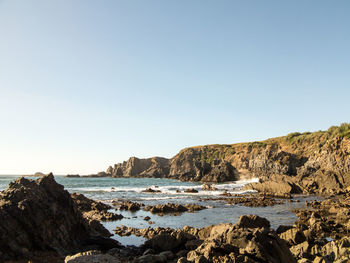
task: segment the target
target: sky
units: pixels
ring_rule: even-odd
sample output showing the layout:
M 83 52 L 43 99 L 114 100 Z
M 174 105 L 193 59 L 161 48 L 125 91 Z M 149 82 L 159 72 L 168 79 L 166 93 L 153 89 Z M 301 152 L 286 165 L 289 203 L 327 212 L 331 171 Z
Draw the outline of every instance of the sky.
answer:
M 223 0 L 219 1 L 197 0 L 159 1 L 79 0 L 0 0 L 0 174 L 27 174 L 39 171 L 60 174 L 74 173 L 89 174 L 104 170 L 110 165 L 126 160 L 131 156 L 144 158 L 154 156 L 172 157 L 184 147 L 208 144 L 227 144 L 266 139 L 294 132 L 324 130 L 331 126 L 350 121 L 350 2 L 346 0 L 331 1 L 315 0 L 283 1 L 261 0 L 241 1 Z

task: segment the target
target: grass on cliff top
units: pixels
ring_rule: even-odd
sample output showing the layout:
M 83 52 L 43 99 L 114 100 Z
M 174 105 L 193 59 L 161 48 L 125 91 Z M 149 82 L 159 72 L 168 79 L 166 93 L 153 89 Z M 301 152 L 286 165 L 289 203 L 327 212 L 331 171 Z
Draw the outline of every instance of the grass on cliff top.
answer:
M 343 123 L 339 126 L 331 126 L 327 131 L 306 132 L 302 133 L 298 132 L 294 132 L 282 137 L 271 138 L 263 141 L 250 142 L 246 143 L 228 144 L 218 144 L 199 146 L 191 147 L 183 149 L 180 154 L 186 151 L 191 150 L 200 150 L 201 160 L 210 162 L 215 159 L 225 158 L 225 155 L 230 155 L 234 154 L 239 147 L 262 148 L 275 143 L 284 143 L 296 145 L 302 145 L 307 146 L 313 145 L 317 147 L 321 147 L 325 144 L 333 139 L 338 138 L 342 139 L 345 138 L 350 139 L 350 123 Z
M 343 123 L 339 126 L 331 126 L 327 131 L 307 132 L 301 133 L 297 132 L 291 133 L 286 136 L 285 137 L 286 141 L 291 142 L 297 142 L 302 143 L 300 142 L 307 141 L 320 140 L 320 142 L 322 142 L 336 138 L 350 138 L 350 123 Z

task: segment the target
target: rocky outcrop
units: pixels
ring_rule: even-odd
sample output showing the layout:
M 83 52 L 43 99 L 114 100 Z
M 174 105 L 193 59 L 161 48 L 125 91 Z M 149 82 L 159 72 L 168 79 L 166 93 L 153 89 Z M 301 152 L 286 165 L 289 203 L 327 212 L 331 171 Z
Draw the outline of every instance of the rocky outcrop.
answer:
M 198 160 L 194 150 L 189 150 L 181 152 L 171 160 L 171 165 L 170 169 L 169 178 L 178 179 L 184 181 L 191 181 L 214 182 L 221 182 L 239 180 L 238 173 L 234 167 L 228 162 L 224 160 L 218 159 L 212 160 L 214 161 Z
M 165 251 L 170 251 L 178 258 L 178 262 L 266 262 L 295 263 L 296 261 L 284 241 L 280 239 L 276 233 L 270 229 L 270 224 L 268 220 L 255 215 L 241 217 L 237 224 L 229 224 L 225 223 L 214 226 L 203 228 L 184 227 L 183 229 L 157 228 L 139 229 L 130 228 L 118 229 L 116 232 L 120 234 L 132 233 L 149 238 L 145 243 L 146 248 L 152 249 L 154 255 Z M 146 261 L 139 261 L 143 258 L 141 257 L 134 262 L 148 262 Z M 150 262 L 168 262 L 166 261 L 147 261 Z
M 166 213 L 175 213 L 192 212 L 202 210 L 207 208 L 204 206 L 199 205 L 195 204 L 186 204 L 184 205 L 171 203 L 167 203 L 165 204 L 159 204 L 151 206 L 146 206 L 144 209 L 144 210 L 149 211 L 153 213 L 163 214 Z
M 80 211 L 84 217 L 90 220 L 109 221 L 113 221 L 122 219 L 124 217 L 121 215 L 117 214 L 107 211 L 110 209 L 112 209 L 112 207 L 101 202 L 98 202 L 90 199 L 81 194 L 77 193 L 73 193 L 71 196 Z
M 210 184 L 206 183 L 205 183 L 203 184 L 201 189 L 204 191 L 216 191 L 219 189 Z
M 144 204 L 130 201 L 125 201 L 113 200 L 112 204 L 120 210 L 137 211 L 141 209 L 141 207 L 142 207 L 146 206 Z
M 225 198 L 221 200 L 223 200 L 228 204 L 238 204 L 249 207 L 261 207 L 272 206 L 283 203 L 283 201 L 274 199 L 274 198 L 262 196 L 239 196 L 241 197 L 229 198 Z
M 341 195 L 329 198 L 322 201 L 314 201 L 306 203 L 307 207 L 303 209 L 296 210 L 298 219 L 293 226 L 281 226 L 276 230 L 280 237 L 286 241 L 293 255 L 299 260 L 304 260 L 301 262 L 347 262 L 346 260 L 350 258 L 350 239 L 348 234 L 350 230 L 350 223 L 349 219 L 350 213 L 350 191 L 346 191 Z
M 2 260 L 30 258 L 38 251 L 54 251 L 60 254 L 65 254 L 82 248 L 83 246 L 103 244 L 107 247 L 118 246 L 118 242 L 105 238 L 111 234 L 96 220 L 89 221 L 84 218 L 70 195 L 62 185 L 57 184 L 52 173 L 37 180 L 29 180 L 22 177 L 9 185 L 8 189 L 0 193 L 0 257 Z
M 129 160 L 122 163 L 115 164 L 113 168 L 110 166 L 105 173 L 113 177 L 167 177 L 170 167 L 170 163 L 169 159 L 164 158 L 160 157 L 156 157 L 144 159 L 140 159 L 132 156 Z
M 302 191 L 299 186 L 298 186 L 294 183 L 290 182 L 276 181 L 263 181 L 255 183 L 251 183 L 244 186 L 242 190 L 255 190 L 267 196 L 271 196 L 285 198 L 290 198 L 291 194 L 295 194 L 302 193 Z

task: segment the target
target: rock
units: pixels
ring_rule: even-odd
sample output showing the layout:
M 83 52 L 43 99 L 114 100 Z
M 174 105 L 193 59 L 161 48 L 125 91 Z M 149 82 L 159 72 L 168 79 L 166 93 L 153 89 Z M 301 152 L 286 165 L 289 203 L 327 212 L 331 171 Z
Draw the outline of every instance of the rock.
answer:
M 283 240 L 280 239 L 274 231 L 269 228 L 270 224 L 266 219 L 253 215 L 242 216 L 237 224 L 229 224 L 225 223 L 214 226 L 202 228 L 195 228 L 186 226 L 182 229 L 158 228 L 136 229 L 123 227 L 123 233 L 132 233 L 149 238 L 145 243 L 145 248 L 152 248 L 155 252 L 167 251 L 171 251 L 179 257 L 178 262 L 272 262 L 295 263 L 296 261 Z M 182 249 L 185 247 L 190 250 L 187 254 L 187 259 L 182 256 L 187 252 Z M 148 260 L 155 260 L 153 257 Z
M 164 256 L 169 260 L 175 259 L 173 258 L 175 257 L 172 251 L 164 251 L 162 252 L 158 255 L 163 256 Z
M 106 171 L 106 174 L 111 175 L 112 175 L 113 171 L 113 167 L 111 166 L 110 165 Z
M 219 182 L 233 181 L 238 179 L 238 173 L 234 167 L 228 162 L 224 160 L 220 159 L 216 159 L 212 161 L 206 160 L 208 161 L 201 160 L 196 156 L 195 151 L 189 150 L 182 151 L 171 160 L 170 172 L 168 177 L 185 181 Z
M 87 177 L 91 177 L 95 178 L 106 177 L 111 176 L 105 172 L 100 172 L 96 174 L 92 174 L 85 176 Z
M 236 225 L 230 224 L 222 224 L 212 227 L 209 235 L 201 245 L 187 254 L 187 260 L 191 261 L 200 260 L 207 260 L 211 262 L 277 262 L 294 263 L 296 261 L 286 245 L 269 227 L 270 223 L 265 219 L 252 215 L 248 216 L 242 216 L 238 223 Z
M 158 234 L 155 235 L 144 243 L 145 247 L 154 249 L 154 250 L 159 252 L 166 251 L 173 251 L 184 245 L 188 240 L 193 238 L 193 236 L 179 231 L 172 230 L 167 233 L 163 231 Z
M 167 260 L 166 256 L 162 255 L 153 255 L 149 254 L 137 258 L 134 262 L 135 263 L 160 263 L 167 262 Z
M 151 188 L 147 188 L 147 189 L 141 191 L 141 192 L 148 193 L 161 193 L 161 191 L 159 190 L 155 190 Z
M 101 252 L 97 251 L 88 251 L 86 252 L 78 253 L 74 255 L 65 257 L 65 263 L 94 263 L 98 262 L 109 263 L 122 263 L 119 259 L 108 254 L 102 254 Z
M 202 186 L 202 190 L 205 191 L 216 191 L 219 189 L 215 187 L 210 184 L 206 183 L 205 182 Z
M 291 245 L 299 244 L 305 241 L 306 240 L 305 236 L 303 232 L 296 228 L 292 228 L 288 230 L 280 234 L 279 233 L 280 238 L 284 239 L 285 240 Z
M 111 221 L 119 220 L 123 218 L 123 216 L 109 212 L 107 211 L 112 208 L 111 206 L 104 204 L 101 202 L 97 202 L 88 198 L 81 194 L 75 193 L 74 192 L 71 196 L 74 201 L 77 205 L 78 208 L 82 213 L 84 217 L 90 220 Z
M 190 262 L 186 259 L 188 258 L 182 257 L 180 257 L 177 262 L 178 263 L 188 263 Z
M 281 225 L 276 229 L 276 233 L 278 234 L 282 234 L 281 233 L 285 232 L 290 229 L 294 227 L 291 226 Z
M 185 245 L 186 249 L 190 250 L 194 250 L 203 243 L 203 240 L 198 239 L 195 239 L 187 241 Z
M 240 197 L 228 198 L 224 199 L 225 202 L 229 204 L 238 204 L 250 207 L 261 207 L 272 206 L 283 203 L 283 201 L 274 199 L 274 198 L 262 196 L 258 197 L 254 196 L 244 197 L 246 196 L 242 196 Z
M 309 243 L 306 241 L 304 241 L 304 242 L 290 247 L 290 250 L 291 252 L 295 257 L 300 259 L 304 257 L 307 257 L 309 253 Z
M 173 213 L 192 212 L 202 210 L 207 208 L 205 207 L 200 205 L 194 204 L 187 204 L 183 205 L 179 204 L 167 203 L 165 204 L 160 204 L 152 206 L 147 206 L 143 209 L 146 211 L 149 211 L 153 213 Z
M 113 168 L 112 175 L 114 177 L 157 177 L 155 178 L 167 177 L 170 167 L 170 160 L 165 158 L 160 157 L 156 157 L 144 159 L 140 159 L 135 157 L 131 157 L 128 161 L 121 163 L 115 164 Z
M 270 196 L 286 198 L 290 198 L 292 193 L 298 193 L 302 192 L 300 190 L 295 184 L 287 182 L 286 182 L 264 181 L 266 182 L 250 183 L 243 187 L 243 190 L 255 190 L 265 195 Z
M 205 257 L 201 255 L 201 256 L 196 257 L 194 262 L 197 263 L 208 263 L 208 259 Z
M 62 185 L 57 184 L 52 174 L 50 174 L 35 181 L 22 178 L 18 179 L 9 185 L 9 189 L 1 192 L 0 197 L 0 239 L 0 251 L 3 260 L 7 260 L 19 258 L 27 258 L 36 251 L 53 250 L 62 254 L 69 253 L 81 248 L 86 244 L 92 245 L 110 234 L 103 226 L 96 221 L 89 221 L 83 218 L 70 194 L 66 191 Z M 119 246 L 118 242 L 114 241 L 115 246 Z
M 140 210 L 143 205 L 144 207 L 144 204 L 140 203 L 138 203 L 130 201 L 123 201 L 113 200 L 112 204 L 118 208 L 120 210 L 136 211 Z
M 197 190 L 193 188 L 190 188 L 183 191 L 186 193 L 198 193 L 198 190 Z
M 73 178 L 80 178 L 80 175 L 78 174 L 69 174 L 64 177 Z
M 239 220 L 237 224 L 239 227 L 246 228 L 259 228 L 264 227 L 268 228 L 270 227 L 270 223 L 267 219 L 260 217 L 256 215 L 244 215 L 239 218 Z
M 153 254 L 156 252 L 152 249 L 146 249 L 143 254 L 144 255 Z

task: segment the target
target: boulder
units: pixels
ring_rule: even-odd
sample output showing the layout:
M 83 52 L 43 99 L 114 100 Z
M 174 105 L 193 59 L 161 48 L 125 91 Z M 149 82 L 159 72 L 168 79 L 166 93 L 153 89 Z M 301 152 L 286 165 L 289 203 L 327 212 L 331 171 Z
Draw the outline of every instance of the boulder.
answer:
M 290 198 L 292 193 L 299 193 L 301 192 L 297 186 L 295 184 L 288 182 L 278 181 L 280 182 L 274 181 L 263 181 L 265 182 L 252 183 L 248 184 L 243 187 L 243 190 L 255 190 L 262 194 L 270 196 L 286 198 Z
M 36 180 L 29 180 L 22 177 L 9 185 L 8 189 L 0 193 L 0 253 L 3 260 L 30 258 L 33 253 L 37 251 L 55 251 L 61 254 L 73 252 L 87 245 L 97 244 L 111 234 L 96 220 L 89 221 L 83 217 L 76 204 L 64 187 L 56 182 L 53 175 L 50 174 Z M 118 242 L 113 240 L 114 246 L 119 246 Z
M 297 228 L 290 228 L 290 229 L 280 234 L 279 233 L 280 238 L 281 238 L 287 241 L 290 245 L 294 245 L 299 244 L 305 241 L 306 239 L 306 238 L 303 232 Z
M 183 191 L 186 193 L 198 193 L 198 190 L 197 190 L 193 188 L 190 188 Z
M 111 221 L 119 220 L 123 218 L 123 216 L 121 215 L 110 212 L 108 210 L 112 208 L 112 207 L 108 205 L 101 202 L 97 202 L 86 197 L 82 194 L 77 193 L 73 193 L 71 196 L 74 201 L 84 217 L 90 220 Z
M 204 191 L 216 191 L 219 189 L 210 184 L 206 183 L 205 183 L 203 184 L 201 189 Z
M 68 256 L 67 255 L 64 262 L 67 263 L 94 263 L 98 262 L 109 263 L 121 263 L 121 261 L 117 258 L 109 254 L 104 254 L 99 251 L 88 251 L 84 252 L 81 252 L 74 255 Z
M 161 204 L 150 206 L 146 206 L 144 209 L 144 210 L 149 211 L 153 213 L 173 213 L 192 212 L 202 210 L 207 208 L 205 207 L 200 205 L 194 204 L 186 204 L 184 205 L 171 203 L 167 203 L 165 204 Z
M 161 191 L 159 190 L 155 190 L 151 188 L 147 188 L 147 189 L 141 191 L 141 192 L 148 193 L 161 193 Z
M 267 219 L 260 217 L 256 215 L 244 215 L 239 218 L 239 220 L 236 226 L 243 228 L 259 228 L 264 227 L 268 228 L 270 227 L 270 223 Z

